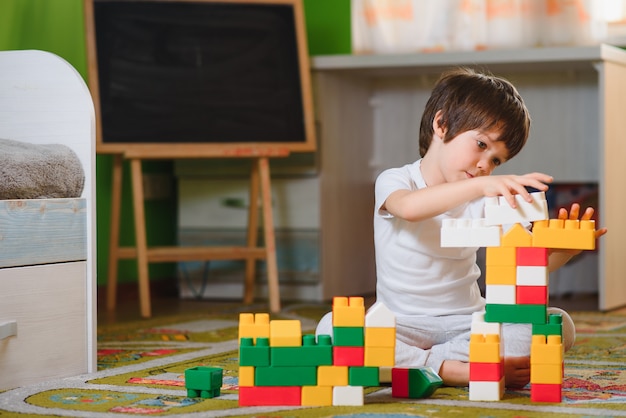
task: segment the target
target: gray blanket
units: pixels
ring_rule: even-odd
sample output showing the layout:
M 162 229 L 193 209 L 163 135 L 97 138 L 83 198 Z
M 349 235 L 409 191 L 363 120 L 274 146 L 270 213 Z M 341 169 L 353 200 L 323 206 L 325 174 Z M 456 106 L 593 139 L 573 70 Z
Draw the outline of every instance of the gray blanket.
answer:
M 74 198 L 81 196 L 84 185 L 85 178 L 82 164 L 73 150 L 63 144 L 53 144 L 39 145 L 4 139 L 0 139 L 0 199 Z

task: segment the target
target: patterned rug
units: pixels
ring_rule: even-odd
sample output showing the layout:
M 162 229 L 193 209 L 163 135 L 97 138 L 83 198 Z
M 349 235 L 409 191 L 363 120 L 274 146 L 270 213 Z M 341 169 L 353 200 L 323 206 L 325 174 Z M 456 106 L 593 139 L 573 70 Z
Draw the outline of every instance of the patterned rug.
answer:
M 602 313 L 573 313 L 578 335 L 576 346 L 566 354 L 563 403 L 557 404 L 532 404 L 528 388 L 507 392 L 501 402 L 469 402 L 467 388 L 440 388 L 430 398 L 421 400 L 404 400 L 392 398 L 390 388 L 367 388 L 364 407 L 328 407 L 306 408 L 280 407 L 237 407 L 237 333 L 239 306 L 235 305 L 219 313 L 157 318 L 119 326 L 101 326 L 98 333 L 98 351 L 99 371 L 93 374 L 49 381 L 0 393 L 0 417 L 130 417 L 153 416 L 182 417 L 401 417 L 411 416 L 432 417 L 517 417 L 626 416 L 626 312 Z M 200 365 L 224 368 L 222 396 L 212 399 L 191 399 L 186 397 L 183 374 L 185 369 Z M 285 309 L 277 319 L 300 319 L 305 333 L 312 332 L 318 320 L 331 307 L 327 306 L 296 305 Z M 266 304 L 247 308 L 246 312 L 266 312 Z

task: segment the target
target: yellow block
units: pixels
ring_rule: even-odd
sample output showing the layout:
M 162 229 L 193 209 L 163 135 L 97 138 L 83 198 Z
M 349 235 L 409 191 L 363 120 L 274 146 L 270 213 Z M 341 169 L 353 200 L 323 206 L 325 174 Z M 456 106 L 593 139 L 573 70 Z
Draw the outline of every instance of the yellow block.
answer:
M 364 343 L 366 347 L 395 347 L 396 339 L 396 328 L 376 327 L 366 327 L 365 330 Z
M 298 320 L 272 320 L 270 323 L 270 346 L 273 347 L 298 346 L 302 346 L 302 339 L 301 322 Z
M 532 245 L 535 247 L 540 247 L 564 249 L 570 249 L 591 250 L 595 249 L 595 221 L 591 220 L 573 220 L 551 219 L 548 221 L 536 222 L 533 227 L 533 234 Z
M 363 297 L 333 297 L 333 326 L 344 327 L 364 327 L 365 323 L 365 314 L 364 301 Z
M 395 347 L 370 347 L 366 346 L 364 349 L 364 366 L 379 367 L 394 367 L 395 363 Z
M 486 258 L 485 262 L 486 266 L 516 266 L 516 247 L 486 247 Z
M 485 336 L 481 334 L 470 334 L 469 355 L 469 361 L 479 363 L 500 363 L 502 358 L 500 341 L 498 334 L 489 334 Z
M 238 384 L 239 386 L 246 387 L 254 386 L 255 381 L 254 376 L 254 366 L 239 366 Z
M 564 352 L 560 335 L 549 335 L 547 341 L 544 335 L 533 335 L 532 338 L 530 359 L 531 365 L 536 364 L 562 364 L 564 360 Z
M 517 269 L 515 265 L 506 266 L 492 265 L 486 265 L 485 278 L 486 284 L 493 285 L 516 285 Z
M 528 247 L 532 246 L 532 234 L 523 226 L 519 223 L 517 223 L 512 227 L 502 236 L 501 241 L 501 247 Z
M 301 393 L 301 406 L 332 406 L 332 386 L 303 386 Z
M 532 365 L 531 363 L 531 370 L 530 383 L 547 384 L 562 384 L 563 380 L 563 364 L 544 364 Z
M 270 335 L 270 331 L 269 322 L 270 324 L 269 314 L 265 313 L 251 314 L 253 313 L 241 313 L 239 319 L 239 340 L 244 337 L 253 339 L 256 344 L 256 338 L 261 337 L 268 338 Z
M 319 366 L 317 372 L 317 382 L 318 386 L 344 386 L 348 385 L 348 366 Z

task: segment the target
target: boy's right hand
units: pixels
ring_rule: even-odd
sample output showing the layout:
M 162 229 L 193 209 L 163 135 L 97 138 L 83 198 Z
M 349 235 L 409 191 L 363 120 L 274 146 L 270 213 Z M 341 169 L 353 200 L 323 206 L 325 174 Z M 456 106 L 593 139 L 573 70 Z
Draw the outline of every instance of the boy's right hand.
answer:
M 483 181 L 483 193 L 485 197 L 503 196 L 512 208 L 516 208 L 517 206 L 514 195 L 519 195 L 528 202 L 532 202 L 532 197 L 526 188 L 529 187 L 542 191 L 548 190 L 548 184 L 553 182 L 553 177 L 543 173 L 536 172 L 523 175 L 497 175 L 480 177 L 480 180 Z

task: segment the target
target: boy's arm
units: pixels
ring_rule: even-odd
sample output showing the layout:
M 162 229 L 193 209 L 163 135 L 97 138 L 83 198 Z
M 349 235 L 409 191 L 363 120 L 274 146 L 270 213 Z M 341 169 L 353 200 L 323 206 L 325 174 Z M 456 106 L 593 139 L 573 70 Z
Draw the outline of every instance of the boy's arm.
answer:
M 410 221 L 415 222 L 434 217 L 465 203 L 484 196 L 504 196 L 512 207 L 515 207 L 514 194 L 520 194 L 529 202 L 533 200 L 526 188 L 531 187 L 543 191 L 549 187 L 545 184 L 552 182 L 552 177 L 541 173 L 531 173 L 522 176 L 512 175 L 485 176 L 431 186 L 416 190 L 396 190 L 388 196 L 383 207 L 394 216 Z
M 549 271 L 551 272 L 556 270 L 566 264 L 570 259 L 579 254 L 581 250 L 554 249 L 550 251 L 549 258 Z M 572 204 L 569 214 L 565 208 L 560 208 L 558 215 L 559 219 L 579 219 L 580 205 L 577 203 Z M 593 216 L 595 210 L 589 206 L 585 211 L 580 219 L 583 220 L 590 220 Z M 596 230 L 596 239 L 607 233 L 607 228 L 601 228 Z

